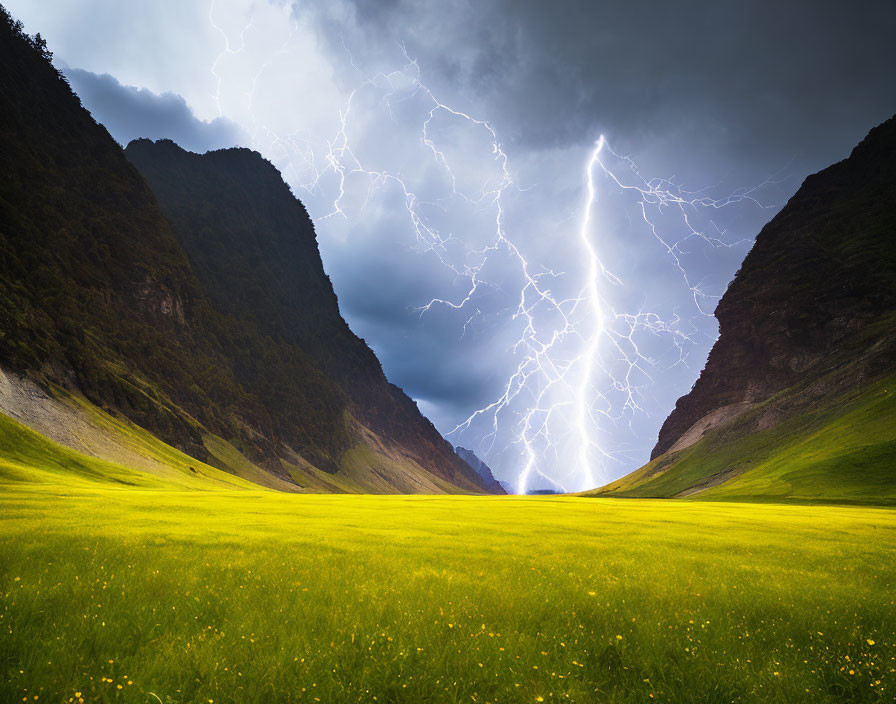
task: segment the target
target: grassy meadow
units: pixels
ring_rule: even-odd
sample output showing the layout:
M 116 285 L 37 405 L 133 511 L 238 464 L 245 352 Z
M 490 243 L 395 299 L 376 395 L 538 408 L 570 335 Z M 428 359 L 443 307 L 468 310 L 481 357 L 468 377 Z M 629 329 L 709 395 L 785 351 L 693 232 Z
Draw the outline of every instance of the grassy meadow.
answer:
M 896 511 L 881 508 L 543 497 L 377 496 L 289 495 L 266 491 L 185 491 L 5 483 L 0 489 L 0 702 L 256 703 L 260 702 L 714 702 L 892 702 L 896 693 Z
M 724 427 L 709 433 L 700 441 L 681 451 L 660 456 L 634 472 L 589 494 L 633 498 L 663 498 L 689 495 L 705 500 L 808 503 L 813 502 L 896 506 L 896 376 L 891 376 L 823 402 L 805 412 L 797 413 L 764 430 L 755 430 L 756 419 L 768 411 L 771 400 L 758 405 L 736 421 L 733 427 Z M 798 392 L 790 391 L 785 396 L 798 396 Z

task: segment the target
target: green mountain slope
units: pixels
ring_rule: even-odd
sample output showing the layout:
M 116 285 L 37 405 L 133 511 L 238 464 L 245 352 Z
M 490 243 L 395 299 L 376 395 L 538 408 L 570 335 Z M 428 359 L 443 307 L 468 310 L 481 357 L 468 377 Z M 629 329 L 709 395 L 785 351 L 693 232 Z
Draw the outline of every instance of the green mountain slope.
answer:
M 36 385 L 47 408 L 79 398 L 86 424 L 94 427 L 98 413 L 143 428 L 166 445 L 193 458 L 236 473 L 251 466 L 254 480 L 270 487 L 327 491 L 483 491 L 480 481 L 400 390 L 387 383 L 372 352 L 346 327 L 319 258 L 310 221 L 271 165 L 243 149 L 235 152 L 253 163 L 250 170 L 217 168 L 229 155 L 204 157 L 195 176 L 207 189 L 181 209 L 164 212 L 149 185 L 102 126 L 93 120 L 52 65 L 45 45 L 29 37 L 0 9 L 0 372 Z M 264 200 L 265 221 L 240 219 L 244 210 L 226 207 L 234 188 L 250 198 L 274 183 L 278 198 Z M 60 443 L 101 456 L 122 444 L 116 441 L 82 449 L 75 433 L 59 433 Z M 209 257 L 199 260 L 185 220 L 205 239 Z M 16 392 L 0 410 L 14 417 L 29 396 Z M 313 336 L 289 335 L 291 329 L 318 330 Z M 39 428 L 49 440 L 57 437 L 53 425 Z
M 690 497 L 704 499 L 896 503 L 896 271 L 896 117 L 874 129 L 847 159 L 809 178 L 780 213 L 760 233 L 753 248 L 716 310 L 721 333 L 693 390 L 679 402 L 663 426 L 650 462 L 630 475 L 588 494 L 633 497 Z
M 896 376 L 891 376 L 852 394 L 847 394 L 793 416 L 769 429 L 738 435 L 738 423 L 710 433 L 699 442 L 682 451 L 661 456 L 633 473 L 590 494 L 631 498 L 688 497 L 711 500 L 859 503 L 896 505 Z M 767 409 L 765 403 L 740 419 L 742 429 Z
M 157 465 L 153 470 L 136 468 L 134 463 L 129 465 L 79 452 L 48 438 L 5 414 L 0 413 L 0 485 L 18 483 L 58 484 L 66 486 L 87 485 L 110 485 L 114 487 L 195 489 L 261 489 L 259 485 L 196 460 L 168 446 L 136 426 L 121 425 L 119 437 L 136 445 L 135 451 L 147 461 Z

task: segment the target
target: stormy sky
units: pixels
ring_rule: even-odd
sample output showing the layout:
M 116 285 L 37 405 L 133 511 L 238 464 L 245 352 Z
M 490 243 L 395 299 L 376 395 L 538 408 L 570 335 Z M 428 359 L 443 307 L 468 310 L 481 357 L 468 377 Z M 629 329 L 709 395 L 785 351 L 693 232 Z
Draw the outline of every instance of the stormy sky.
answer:
M 136 137 L 169 137 L 194 152 L 237 145 L 254 148 L 274 162 L 315 220 L 322 254 L 348 322 L 376 351 L 390 380 L 404 388 L 445 434 L 480 408 L 489 409 L 448 439 L 479 452 L 502 479 L 513 483 L 528 466 L 530 486 L 580 488 L 620 476 L 646 461 L 660 425 L 679 396 L 691 389 L 718 330 L 711 312 L 757 233 L 810 173 L 844 157 L 869 129 L 895 112 L 896 6 L 890 1 L 688 2 L 675 3 L 488 1 L 235 0 L 123 3 L 116 0 L 4 0 L 30 33 L 41 32 L 83 103 L 122 145 Z M 601 134 L 607 145 L 591 174 L 595 196 L 589 222 L 582 226 L 588 199 L 587 163 Z

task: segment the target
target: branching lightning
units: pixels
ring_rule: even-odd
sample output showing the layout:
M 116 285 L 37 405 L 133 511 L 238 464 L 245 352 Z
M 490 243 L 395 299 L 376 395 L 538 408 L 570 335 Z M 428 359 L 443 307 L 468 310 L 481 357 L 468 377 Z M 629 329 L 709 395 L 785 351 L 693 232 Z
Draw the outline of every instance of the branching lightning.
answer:
M 219 65 L 222 59 L 227 55 L 236 55 L 242 53 L 246 47 L 246 35 L 251 29 L 254 23 L 254 18 L 250 18 L 241 31 L 239 36 L 240 42 L 239 46 L 235 48 L 231 46 L 230 38 L 226 32 L 217 24 L 214 18 L 215 10 L 215 0 L 211 0 L 209 8 L 208 19 L 209 23 L 216 32 L 221 35 L 224 41 L 224 47 L 214 60 L 210 70 L 215 80 L 215 93 L 214 98 L 218 113 L 218 116 L 222 116 L 223 112 L 221 104 L 221 96 L 222 78 L 219 73 Z
M 274 137 L 269 146 L 290 162 L 297 186 L 331 204 L 316 222 L 352 217 L 345 202 L 357 179 L 364 181 L 362 211 L 381 189 L 397 187 L 418 249 L 437 258 L 463 285 L 460 296 L 434 296 L 416 308 L 421 316 L 437 307 L 464 312 L 459 335 L 466 335 L 475 321 L 482 319 L 481 298 L 504 288 L 485 274 L 490 263 L 500 258 L 502 271 L 512 270 L 519 285 L 511 294 L 516 301 L 503 324 L 519 331 L 510 351 L 514 361 L 496 396 L 452 429 L 447 436 L 471 436 L 487 459 L 515 450 L 519 470 L 515 489 L 523 494 L 536 483 L 567 491 L 587 489 L 610 477 L 606 466 L 620 459 L 605 441 L 605 433 L 643 410 L 639 398 L 657 364 L 642 348 L 642 338 L 666 337 L 677 352 L 676 363 L 683 363 L 691 333 L 683 318 L 645 310 L 616 310 L 611 293 L 626 285 L 606 267 L 601 255 L 601 225 L 597 217 L 598 196 L 607 189 L 631 195 L 645 227 L 683 279 L 699 315 L 711 315 L 707 302 L 715 298 L 688 274 L 682 255 L 692 240 L 710 247 L 735 247 L 720 230 L 710 233 L 695 224 L 694 214 L 748 201 L 761 207 L 758 197 L 764 185 L 737 191 L 722 199 L 711 198 L 708 190 L 688 191 L 670 179 L 644 179 L 632 160 L 613 151 L 602 135 L 592 146 L 581 179 L 583 195 L 578 231 L 565 234 L 577 241 L 577 267 L 581 283 L 570 296 L 553 292 L 562 275 L 532 260 L 507 230 L 508 195 L 518 191 L 508 157 L 492 123 L 444 103 L 422 82 L 420 66 L 401 47 L 406 66 L 391 73 L 364 74 L 338 114 L 336 135 L 317 142 L 297 133 Z M 380 102 L 389 112 L 412 99 L 423 105 L 417 137 L 445 178 L 446 191 L 438 201 L 424 200 L 403 174 L 365 164 L 350 136 L 357 101 L 363 90 L 380 95 Z M 463 187 L 437 134 L 436 120 L 446 120 L 486 138 L 488 160 L 497 169 L 476 192 Z M 489 216 L 489 237 L 443 234 L 426 209 L 448 207 L 457 202 Z M 220 109 L 221 79 L 216 69 L 223 55 L 241 52 L 252 21 L 242 30 L 240 47 L 234 49 L 209 13 L 210 22 L 225 38 L 225 47 L 211 68 L 217 83 L 216 101 Z M 673 238 L 658 224 L 658 214 L 665 217 L 674 212 L 683 234 Z

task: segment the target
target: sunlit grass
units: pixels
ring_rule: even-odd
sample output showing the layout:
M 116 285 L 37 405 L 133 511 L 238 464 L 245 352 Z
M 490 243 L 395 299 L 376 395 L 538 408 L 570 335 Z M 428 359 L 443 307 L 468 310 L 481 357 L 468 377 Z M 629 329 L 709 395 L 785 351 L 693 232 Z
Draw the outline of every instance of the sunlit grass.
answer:
M 725 500 L 755 502 L 813 502 L 896 506 L 896 375 L 865 386 L 859 386 L 836 398 L 828 398 L 763 430 L 755 428 L 774 399 L 758 405 L 735 421 L 733 426 L 712 431 L 699 442 L 679 452 L 670 452 L 655 459 L 634 472 L 589 494 L 622 496 L 632 498 L 659 498 L 686 496 L 701 500 Z M 791 399 L 800 397 L 797 392 L 789 391 L 783 394 Z
M 0 701 L 217 703 L 278 702 L 645 702 L 892 701 L 896 695 L 896 512 L 884 509 L 552 498 L 280 495 L 270 492 L 185 492 L 20 486 L 0 489 Z

